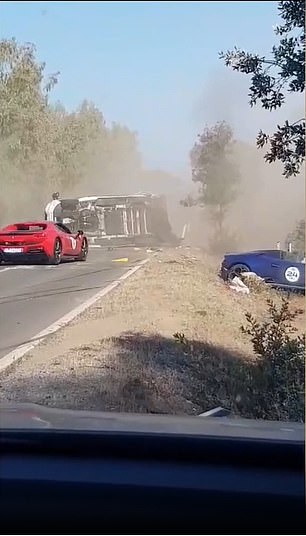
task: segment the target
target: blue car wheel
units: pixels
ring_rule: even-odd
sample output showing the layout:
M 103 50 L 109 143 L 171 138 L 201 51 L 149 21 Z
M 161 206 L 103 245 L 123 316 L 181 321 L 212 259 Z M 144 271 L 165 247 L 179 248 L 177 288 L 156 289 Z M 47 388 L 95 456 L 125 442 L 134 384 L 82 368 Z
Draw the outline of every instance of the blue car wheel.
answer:
M 250 270 L 247 265 L 240 263 L 236 263 L 238 264 L 234 264 L 229 270 L 228 275 L 228 279 L 231 280 L 235 278 L 233 277 L 240 277 L 242 273 L 246 272 L 250 272 Z

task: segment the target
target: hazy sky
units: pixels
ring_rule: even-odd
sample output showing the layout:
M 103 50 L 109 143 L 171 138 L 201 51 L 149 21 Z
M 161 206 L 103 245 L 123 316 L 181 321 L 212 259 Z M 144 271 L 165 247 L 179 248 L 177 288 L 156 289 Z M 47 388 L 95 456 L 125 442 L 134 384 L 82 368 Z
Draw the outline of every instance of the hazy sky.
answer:
M 248 105 L 248 81 L 247 76 L 229 71 L 218 58 L 219 51 L 229 49 L 236 45 L 253 52 L 267 53 L 275 40 L 272 26 L 278 23 L 277 2 L 154 2 L 0 2 L 0 37 L 14 37 L 20 42 L 31 42 L 36 45 L 39 59 L 46 62 L 46 73 L 61 72 L 59 83 L 53 93 L 52 100 L 61 100 L 68 109 L 76 108 L 84 98 L 94 101 L 103 112 L 107 122 L 118 121 L 138 133 L 141 150 L 147 165 L 179 172 L 187 169 L 189 152 L 198 132 L 204 125 L 223 119 L 231 122 L 238 137 L 253 141 L 259 127 L 272 127 L 278 121 L 267 112 L 250 109 Z M 300 105 L 296 98 L 290 105 L 293 114 L 297 113 Z

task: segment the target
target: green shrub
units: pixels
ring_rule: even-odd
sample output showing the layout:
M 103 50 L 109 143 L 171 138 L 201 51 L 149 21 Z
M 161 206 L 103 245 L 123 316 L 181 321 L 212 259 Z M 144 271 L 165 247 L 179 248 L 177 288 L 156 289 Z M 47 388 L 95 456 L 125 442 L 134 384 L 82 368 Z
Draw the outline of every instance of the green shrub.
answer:
M 291 311 L 289 298 L 283 298 L 279 309 L 271 299 L 267 300 L 268 310 L 268 320 L 260 324 L 250 313 L 246 314 L 248 325 L 241 327 L 243 333 L 250 337 L 257 360 L 252 368 L 249 403 L 254 407 L 254 417 L 276 420 L 304 421 L 305 412 L 304 408 L 305 404 L 304 396 L 305 390 L 305 336 L 294 336 L 297 330 L 293 325 L 293 321 L 303 311 L 299 310 Z

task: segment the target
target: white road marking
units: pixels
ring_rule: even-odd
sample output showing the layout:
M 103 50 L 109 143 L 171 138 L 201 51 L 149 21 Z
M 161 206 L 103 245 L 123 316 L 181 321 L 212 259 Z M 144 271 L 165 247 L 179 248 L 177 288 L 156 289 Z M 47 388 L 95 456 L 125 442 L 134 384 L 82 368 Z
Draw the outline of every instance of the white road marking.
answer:
M 0 273 L 3 272 L 4 272 L 11 269 L 13 267 L 5 267 L 7 268 L 2 268 L 0 269 Z
M 46 337 L 54 333 L 69 323 L 86 310 L 93 305 L 100 299 L 116 288 L 123 281 L 135 273 L 145 264 L 149 261 L 149 259 L 145 259 L 138 264 L 127 271 L 117 280 L 105 287 L 93 296 L 72 310 L 45 329 L 40 332 L 32 338 L 30 342 L 19 346 L 14 350 L 7 354 L 2 358 L 0 358 L 0 372 L 6 369 L 6 368 L 20 359 L 28 352 L 38 345 Z
M 78 268 L 82 266 L 83 267 L 89 266 L 87 265 L 94 264 L 89 261 L 84 262 L 82 261 L 69 261 L 69 262 L 58 265 L 47 265 L 43 264 L 27 265 L 19 265 L 9 266 L 2 268 L 0 268 L 0 274 L 7 271 L 12 270 L 21 270 L 19 269 L 26 270 L 32 269 L 39 270 L 45 270 L 56 269 L 60 270 L 64 266 L 74 267 Z M 102 247 L 100 246 L 93 246 L 96 247 Z
M 2 273 L 9 270 L 24 269 L 33 269 L 37 267 L 36 265 L 18 265 L 16 266 L 10 266 L 3 268 L 0 269 L 0 273 Z
M 69 266 L 70 269 L 75 268 L 73 269 L 81 268 L 79 267 L 85 268 L 95 263 L 87 260 L 86 262 L 78 261 L 70 261 L 66 263 L 59 265 L 46 265 L 42 264 L 30 265 L 22 265 L 8 266 L 0 269 L 0 274 L 10 270 L 21 270 L 19 269 L 27 270 L 31 269 L 40 270 L 52 270 L 56 269 L 59 270 L 63 269 L 63 266 Z M 92 247 L 99 248 L 103 246 L 94 246 Z

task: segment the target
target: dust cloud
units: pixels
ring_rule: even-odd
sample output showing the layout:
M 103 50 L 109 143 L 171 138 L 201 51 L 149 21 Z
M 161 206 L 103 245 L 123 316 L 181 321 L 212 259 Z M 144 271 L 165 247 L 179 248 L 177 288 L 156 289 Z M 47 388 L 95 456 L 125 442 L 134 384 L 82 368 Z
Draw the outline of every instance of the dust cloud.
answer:
M 234 151 L 235 161 L 240 170 L 241 180 L 239 196 L 229 212 L 226 223 L 227 227 L 236 237 L 235 249 L 273 248 L 278 240 L 283 242 L 298 220 L 304 217 L 305 209 L 305 170 L 295 178 L 285 179 L 282 175 L 282 168 L 279 163 L 267 164 L 264 160 L 264 150 L 256 149 L 256 134 L 261 127 L 268 132 L 273 132 L 277 123 L 281 123 L 285 119 L 293 120 L 304 115 L 302 100 L 289 97 L 285 107 L 273 114 L 257 107 L 251 109 L 248 103 L 248 79 L 224 69 L 212 73 L 211 81 L 193 105 L 190 120 L 194 130 L 194 140 L 203 127 L 224 120 L 231 124 L 237 141 Z M 59 193 L 64 197 L 77 197 L 85 195 L 122 194 L 131 194 L 139 192 L 148 192 L 166 196 L 169 217 L 173 230 L 177 236 L 181 236 L 185 224 L 189 224 L 185 243 L 207 248 L 212 232 L 211 223 L 207 211 L 203 208 L 186 208 L 180 205 L 180 201 L 190 192 L 196 193 L 195 185 L 191 182 L 191 171 L 181 176 L 160 170 L 149 170 L 144 167 L 140 154 L 127 144 L 123 147 L 116 146 L 116 158 L 111 159 L 111 165 L 107 166 L 107 157 L 96 154 L 87 162 L 81 174 L 82 179 L 73 186 L 68 184 Z M 7 190 L 4 197 L 9 201 L 6 210 L 2 210 L 0 200 L 0 224 L 4 225 L 12 221 L 43 218 L 44 207 L 57 187 L 47 183 L 42 176 L 38 187 L 31 178 L 31 171 L 24 170 L 22 176 L 14 176 L 14 180 L 7 179 Z M 226 250 L 233 250 L 233 245 L 229 243 Z
M 225 120 L 232 126 L 236 140 L 233 157 L 240 171 L 241 179 L 240 189 L 238 198 L 229 211 L 226 222 L 227 229 L 236 236 L 235 248 L 229 242 L 228 249 L 241 249 L 274 248 L 277 241 L 284 242 L 288 233 L 294 228 L 297 221 L 305 217 L 305 167 L 297 177 L 286 179 L 282 176 L 282 166 L 279 162 L 269 164 L 264 161 L 265 149 L 256 149 L 256 135 L 261 128 L 268 133 L 274 132 L 277 124 L 281 124 L 285 120 L 293 121 L 304 116 L 304 104 L 302 96 L 290 95 L 284 107 L 274 113 L 263 110 L 259 105 L 251 109 L 248 103 L 249 79 L 226 69 L 214 71 L 210 82 L 196 100 L 192 110 L 192 120 L 199 133 L 207 125 L 212 125 L 219 121 Z M 207 236 L 212 232 L 208 214 L 198 208 L 189 210 L 191 224 L 189 239 L 192 244 L 207 246 Z M 223 171 L 226 179 L 226 170 Z
M 241 188 L 240 195 L 233 206 L 229 215 L 229 225 L 238 233 L 239 247 L 251 249 L 273 248 L 279 240 L 283 245 L 287 235 L 294 228 L 297 221 L 303 218 L 305 213 L 305 172 L 286 180 L 282 175 L 282 167 L 280 163 L 267 164 L 263 158 L 264 151 L 255 149 L 242 143 L 236 143 L 235 156 L 241 172 Z
M 237 141 L 234 156 L 240 170 L 241 180 L 239 196 L 227 215 L 226 226 L 237 238 L 235 249 L 274 248 L 277 241 L 283 242 L 298 220 L 304 217 L 305 209 L 305 172 L 294 178 L 284 180 L 281 164 L 265 164 L 262 151 L 247 143 Z M 180 237 L 183 231 L 184 225 L 188 224 L 185 244 L 207 248 L 213 231 L 208 212 L 202 207 L 187 208 L 180 205 L 180 201 L 190 192 L 197 193 L 190 177 L 181 178 L 159 170 L 138 170 L 134 172 L 127 170 L 119 176 L 109 176 L 107 180 L 94 169 L 87 173 L 87 180 L 71 189 L 67 188 L 60 194 L 69 197 L 86 195 L 121 194 L 130 194 L 140 192 L 148 192 L 166 196 L 170 223 L 175 234 Z M 29 176 L 26 188 L 10 185 L 7 195 L 10 200 L 10 209 L 4 221 L 0 221 L 4 225 L 12 221 L 38 219 L 42 218 L 45 204 L 49 201 L 53 188 L 48 185 L 40 190 L 31 186 L 31 181 Z M 226 249 L 233 250 L 233 244 L 229 243 Z

